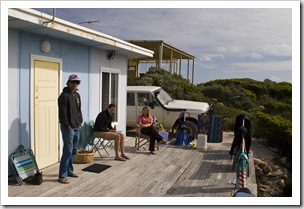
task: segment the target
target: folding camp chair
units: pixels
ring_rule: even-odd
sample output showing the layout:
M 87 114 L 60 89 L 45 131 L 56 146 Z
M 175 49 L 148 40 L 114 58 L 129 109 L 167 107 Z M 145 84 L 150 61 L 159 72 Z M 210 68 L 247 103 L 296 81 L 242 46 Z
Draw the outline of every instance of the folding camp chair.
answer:
M 114 148 L 114 144 L 113 146 L 114 140 L 107 140 L 101 137 L 97 137 L 94 135 L 95 136 L 93 140 L 92 146 L 93 146 L 94 153 L 98 152 L 98 153 L 102 159 L 102 156 L 100 152 L 100 149 L 106 150 L 105 151 L 109 157 L 109 154 L 107 150 L 107 146 L 108 147 Z
M 15 152 L 11 154 L 10 158 L 10 162 L 14 176 L 18 182 L 19 186 L 24 184 L 23 180 L 31 176 L 35 176 L 35 173 L 40 173 L 35 157 L 31 149 L 25 149 L 23 145 L 19 145 L 19 146 Z
M 137 124 L 136 127 L 136 132 L 135 143 L 135 147 L 136 147 L 138 151 L 139 149 L 139 148 L 150 142 L 150 136 L 142 134 L 141 132 L 141 128 L 140 125 Z M 155 146 L 156 150 L 159 150 L 159 143 L 155 143 Z
M 107 152 L 107 147 L 113 148 L 114 150 L 114 144 L 113 146 L 114 140 L 108 140 L 101 137 L 96 136 L 95 133 L 94 134 L 93 139 L 91 143 L 94 151 L 95 152 L 93 153 L 98 152 L 99 156 L 102 157 L 102 156 L 99 150 L 102 149 L 106 152 L 108 156 L 110 155 L 108 151 Z M 120 124 L 117 122 L 112 122 L 112 126 L 117 126 Z M 92 126 L 93 132 L 94 132 L 94 122 Z

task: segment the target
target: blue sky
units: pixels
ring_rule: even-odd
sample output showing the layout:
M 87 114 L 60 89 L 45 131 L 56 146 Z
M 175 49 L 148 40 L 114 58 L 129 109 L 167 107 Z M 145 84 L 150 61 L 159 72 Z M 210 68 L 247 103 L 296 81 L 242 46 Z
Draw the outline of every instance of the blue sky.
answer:
M 92 19 L 100 21 L 98 23 L 88 24 L 81 24 L 81 25 L 123 40 L 161 40 L 196 57 L 195 60 L 195 75 L 194 82 L 195 84 L 217 79 L 238 78 L 250 78 L 261 81 L 268 79 L 278 82 L 283 81 L 292 82 L 292 8 L 286 8 L 172 8 L 141 8 L 137 9 L 133 8 L 78 8 L 62 9 L 56 8 L 56 17 L 78 24 Z M 40 8 L 41 12 L 52 14 L 52 8 Z M 182 75 L 186 78 L 186 67 L 183 67 Z M 182 64 L 186 65 L 186 61 Z

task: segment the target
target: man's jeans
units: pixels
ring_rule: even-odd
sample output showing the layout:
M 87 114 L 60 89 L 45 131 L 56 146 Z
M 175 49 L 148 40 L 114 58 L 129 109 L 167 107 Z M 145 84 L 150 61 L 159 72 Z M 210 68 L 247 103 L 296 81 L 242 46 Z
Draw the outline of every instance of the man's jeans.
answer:
M 63 152 L 61 157 L 59 174 L 59 178 L 67 178 L 68 175 L 74 173 L 73 164 L 73 162 L 76 156 L 77 152 L 77 148 L 80 134 L 80 130 L 73 130 L 75 129 L 66 130 L 62 125 L 61 127 L 61 131 L 64 144 L 63 148 Z

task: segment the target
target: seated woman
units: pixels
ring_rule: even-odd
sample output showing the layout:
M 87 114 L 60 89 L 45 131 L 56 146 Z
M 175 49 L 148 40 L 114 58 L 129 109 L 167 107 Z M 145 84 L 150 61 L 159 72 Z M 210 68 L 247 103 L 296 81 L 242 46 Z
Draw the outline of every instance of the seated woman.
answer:
M 95 137 L 100 137 L 105 139 L 106 140 L 114 140 L 115 158 L 115 160 L 121 161 L 125 161 L 125 160 L 130 158 L 126 156 L 124 152 L 124 134 L 122 133 L 116 132 L 111 125 L 113 118 L 113 116 L 116 111 L 116 105 L 114 104 L 110 104 L 107 109 L 98 114 L 95 121 L 94 127 L 94 131 Z M 119 148 L 120 146 L 121 156 L 119 156 Z
M 155 129 L 153 125 L 154 121 L 152 116 L 151 116 L 149 108 L 146 105 L 142 110 L 142 115 L 139 115 L 138 118 L 138 124 L 141 128 L 141 132 L 142 134 L 150 136 L 150 139 L 149 150 L 151 154 L 156 154 L 154 148 L 155 150 L 155 140 L 159 143 L 166 143 L 166 142 L 162 137 Z

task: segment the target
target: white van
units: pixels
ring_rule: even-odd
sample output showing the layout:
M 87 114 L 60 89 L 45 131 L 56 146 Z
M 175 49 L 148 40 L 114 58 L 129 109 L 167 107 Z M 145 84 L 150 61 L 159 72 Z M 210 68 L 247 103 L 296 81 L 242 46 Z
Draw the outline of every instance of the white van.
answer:
M 155 86 L 127 86 L 127 127 L 135 127 L 137 120 L 138 116 L 142 114 L 142 110 L 144 106 L 149 106 L 151 111 L 151 115 L 155 117 L 164 127 L 165 129 L 174 131 L 180 123 L 179 119 L 182 110 L 186 110 L 186 124 L 188 136 L 194 139 L 197 135 L 197 125 L 198 115 L 204 115 L 208 112 L 209 108 L 209 104 L 202 102 L 197 102 L 181 100 L 175 100 L 170 97 L 161 87 Z

